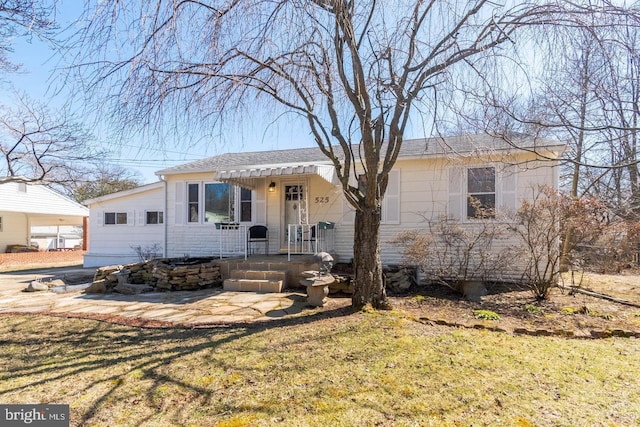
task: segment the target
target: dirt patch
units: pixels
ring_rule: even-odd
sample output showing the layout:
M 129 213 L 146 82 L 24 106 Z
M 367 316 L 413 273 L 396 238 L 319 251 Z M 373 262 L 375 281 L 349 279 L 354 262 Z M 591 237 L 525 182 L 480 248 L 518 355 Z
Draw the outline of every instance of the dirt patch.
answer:
M 391 297 L 394 306 L 420 319 L 437 323 L 470 327 L 483 327 L 511 332 L 563 335 L 581 337 L 595 337 L 613 335 L 625 335 L 640 336 L 640 308 L 560 288 L 553 289 L 548 300 L 536 301 L 528 290 L 513 284 L 497 284 L 489 287 L 489 294 L 483 297 L 481 302 L 466 301 L 459 295 L 444 285 L 426 285 L 407 295 Z M 592 290 L 610 295 L 623 296 L 633 304 L 640 303 L 639 295 L 615 291 L 622 286 L 620 281 L 612 281 L 610 286 L 593 275 L 591 281 L 600 285 L 591 286 Z M 487 310 L 500 316 L 498 320 L 487 320 L 476 310 Z M 629 290 L 628 284 L 624 289 Z
M 85 251 L 54 251 L 50 252 L 37 252 L 15 253 L 0 253 L 0 272 L 6 272 L 40 268 L 45 268 L 82 265 Z

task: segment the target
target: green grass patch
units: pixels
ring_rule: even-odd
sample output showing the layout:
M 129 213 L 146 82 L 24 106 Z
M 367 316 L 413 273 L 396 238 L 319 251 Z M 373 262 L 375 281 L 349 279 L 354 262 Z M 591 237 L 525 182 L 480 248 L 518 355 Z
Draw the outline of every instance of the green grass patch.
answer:
M 496 313 L 492 311 L 488 310 L 484 310 L 480 309 L 481 310 L 473 310 L 474 317 L 478 319 L 489 320 L 500 320 L 500 316 Z
M 526 304 L 524 308 L 527 312 L 535 316 L 540 316 L 544 314 L 542 309 L 538 306 L 533 304 Z
M 199 426 L 365 426 L 369 425 L 406 426 L 511 425 L 518 426 L 637 425 L 640 421 L 640 376 L 635 374 L 640 363 L 640 341 L 632 339 L 574 340 L 552 337 L 515 336 L 483 330 L 448 328 L 411 321 L 399 312 L 371 312 L 321 319 L 294 319 L 265 327 L 238 326 L 213 329 L 140 329 L 87 320 L 26 316 L 3 316 L 0 329 L 3 350 L 0 354 L 0 402 L 5 403 L 70 403 L 71 425 L 114 426 L 162 425 Z

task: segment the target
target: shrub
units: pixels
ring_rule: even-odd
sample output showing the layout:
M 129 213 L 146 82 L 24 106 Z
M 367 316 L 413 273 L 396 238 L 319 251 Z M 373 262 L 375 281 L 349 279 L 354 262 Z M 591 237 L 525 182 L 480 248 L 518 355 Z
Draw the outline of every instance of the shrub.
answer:
M 561 234 L 560 223 L 562 217 L 566 210 L 566 199 L 550 187 L 543 186 L 533 190 L 533 197 L 529 200 L 524 200 L 518 210 L 514 215 L 512 230 L 524 247 L 524 263 L 521 279 L 537 299 L 544 299 L 548 298 L 551 288 L 556 285 L 560 274 L 560 238 Z
M 161 257 L 163 251 L 162 246 L 157 243 L 144 246 L 140 245 L 134 246 L 130 246 L 131 248 L 136 254 L 140 260 L 142 262 Z
M 488 310 L 473 310 L 474 317 L 479 319 L 490 320 L 500 320 L 500 316 L 496 313 L 492 311 Z
M 505 247 L 503 243 L 508 234 L 507 227 L 501 222 L 495 220 L 492 215 L 484 215 L 468 224 L 446 218 L 441 218 L 434 220 L 425 220 L 426 230 L 412 230 L 401 232 L 390 243 L 403 247 L 403 257 L 406 264 L 416 265 L 429 281 L 443 284 L 458 292 L 462 292 L 462 287 L 465 282 L 473 280 L 482 281 L 490 280 L 497 281 L 502 279 L 502 274 L 519 252 L 510 247 Z

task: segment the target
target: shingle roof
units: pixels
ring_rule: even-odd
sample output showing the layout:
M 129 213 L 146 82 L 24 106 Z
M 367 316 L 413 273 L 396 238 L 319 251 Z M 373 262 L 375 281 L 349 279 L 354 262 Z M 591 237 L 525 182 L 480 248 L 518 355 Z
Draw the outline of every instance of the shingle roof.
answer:
M 439 156 L 491 151 L 516 150 L 535 150 L 545 148 L 550 148 L 561 150 L 564 146 L 559 142 L 546 139 L 534 138 L 524 135 L 513 135 L 509 138 L 499 138 L 484 134 L 477 135 L 464 135 L 449 137 L 438 137 L 408 140 L 404 140 L 399 157 Z M 227 153 L 156 171 L 156 175 L 167 175 L 185 173 L 206 172 L 271 165 L 296 164 L 325 164 L 330 163 L 328 159 L 317 147 L 236 153 Z M 353 146 L 354 153 L 358 153 L 358 146 Z M 342 149 L 336 146 L 336 153 L 341 153 Z

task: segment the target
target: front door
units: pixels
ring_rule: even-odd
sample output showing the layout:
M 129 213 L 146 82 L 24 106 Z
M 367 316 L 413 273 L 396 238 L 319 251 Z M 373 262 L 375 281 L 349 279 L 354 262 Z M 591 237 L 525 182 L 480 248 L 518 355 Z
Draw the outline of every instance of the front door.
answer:
M 283 243 L 285 248 L 287 244 L 289 225 L 292 224 L 305 224 L 307 220 L 306 197 L 304 185 L 300 183 L 284 184 L 284 214 L 283 216 L 284 224 Z

